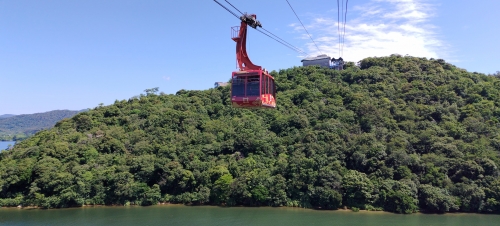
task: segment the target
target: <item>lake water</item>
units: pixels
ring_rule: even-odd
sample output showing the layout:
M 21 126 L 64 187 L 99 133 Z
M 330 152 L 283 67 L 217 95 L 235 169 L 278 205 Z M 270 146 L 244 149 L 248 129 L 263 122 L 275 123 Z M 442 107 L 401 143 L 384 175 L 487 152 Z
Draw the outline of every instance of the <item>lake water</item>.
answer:
M 66 209 L 38 210 L 39 209 L 25 210 L 13 208 L 0 208 L 0 225 L 69 225 L 73 226 L 88 225 L 115 225 L 119 226 L 136 225 L 199 225 L 210 226 L 221 225 L 225 226 L 266 225 L 278 226 L 303 225 L 311 226 L 318 225 L 371 225 L 375 226 L 407 225 L 411 226 L 424 225 L 439 226 L 443 225 L 464 226 L 479 226 L 500 225 L 500 215 L 460 214 L 446 214 L 442 215 L 432 214 L 419 214 L 405 215 L 380 212 L 325 211 L 321 211 L 297 208 L 279 208 L 263 207 L 259 208 L 243 207 L 234 207 L 228 208 L 207 206 L 193 207 L 178 205 L 167 205 L 165 206 L 137 207 L 90 207 Z
M 15 141 L 0 141 L 0 151 L 4 150 L 8 148 L 9 144 L 12 145 L 16 144 L 15 143 Z

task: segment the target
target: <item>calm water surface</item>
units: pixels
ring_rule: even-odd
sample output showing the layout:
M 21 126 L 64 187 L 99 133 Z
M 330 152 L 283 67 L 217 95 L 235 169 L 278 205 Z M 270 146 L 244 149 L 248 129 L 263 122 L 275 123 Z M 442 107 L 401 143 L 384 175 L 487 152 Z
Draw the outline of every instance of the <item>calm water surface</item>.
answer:
M 168 205 L 166 206 L 138 207 L 90 207 L 69 209 L 47 210 L 24 210 L 8 208 L 0 208 L 0 225 L 69 225 L 73 226 L 86 225 L 117 225 L 121 226 L 134 225 L 204 225 L 208 226 L 223 225 L 239 226 L 248 225 L 270 225 L 274 226 L 305 225 L 309 226 L 318 225 L 375 225 L 379 226 L 386 225 L 411 225 L 426 225 L 433 226 L 448 225 L 459 226 L 500 225 L 500 215 L 460 214 L 431 215 L 423 214 L 404 215 L 376 212 L 360 212 L 356 213 L 349 211 L 319 211 L 296 208 L 254 208 L 236 207 L 230 208 L 205 206 L 199 207 L 192 207 L 177 205 Z
M 0 151 L 7 149 L 7 147 L 10 145 L 8 144 L 13 145 L 15 144 L 15 141 L 0 141 Z

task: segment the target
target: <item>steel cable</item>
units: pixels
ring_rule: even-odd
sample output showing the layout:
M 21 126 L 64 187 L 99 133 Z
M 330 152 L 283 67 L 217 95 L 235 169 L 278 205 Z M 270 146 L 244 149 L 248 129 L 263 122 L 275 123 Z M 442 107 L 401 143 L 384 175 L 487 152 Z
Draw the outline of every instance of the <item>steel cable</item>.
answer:
M 319 48 L 316 43 L 311 36 L 307 30 L 304 25 L 301 21 L 300 19 L 291 5 L 288 0 L 286 0 L 286 1 L 292 10 L 299 21 L 306 32 L 317 48 L 320 53 L 323 54 L 321 50 Z
M 293 50 L 299 53 L 308 55 L 308 54 L 304 52 L 296 47 L 295 47 L 292 45 L 288 45 L 275 38 L 271 37 L 269 34 L 265 33 L 262 31 L 258 29 L 256 29 L 256 30 L 272 39 Z
M 338 26 L 338 47 L 339 59 L 341 55 L 341 41 L 340 24 L 340 9 L 339 0 L 337 0 L 338 16 L 337 24 Z
M 244 15 L 242 12 L 233 5 L 227 0 L 225 0 L 226 2 L 239 12 L 240 12 L 240 14 Z
M 343 51 L 345 43 L 345 30 L 346 22 L 347 14 L 348 4 L 348 0 L 346 1 L 346 5 L 344 17 L 343 31 L 342 44 L 342 54 L 343 56 Z
M 303 51 L 289 43 L 282 39 L 277 36 L 271 32 L 265 29 L 266 28 L 260 28 L 263 30 L 275 37 L 288 45 L 293 48 L 298 52 L 299 52 L 306 54 Z
M 233 12 L 223 5 L 216 0 L 214 0 L 215 2 L 225 9 L 232 14 L 237 18 L 240 19 L 240 17 L 239 17 Z
M 266 32 L 264 32 L 256 28 L 255 29 L 261 33 L 276 41 L 281 44 L 295 51 L 296 52 L 307 55 L 310 55 L 305 52 L 289 43 L 264 28 L 260 28 Z M 237 13 L 235 13 L 226 7 L 216 0 L 214 0 L 215 2 L 239 19 L 242 19 L 235 14 Z M 240 10 L 239 10 L 227 0 L 225 0 L 226 2 L 243 15 Z M 277 38 L 275 38 L 271 37 L 271 35 L 275 37 Z

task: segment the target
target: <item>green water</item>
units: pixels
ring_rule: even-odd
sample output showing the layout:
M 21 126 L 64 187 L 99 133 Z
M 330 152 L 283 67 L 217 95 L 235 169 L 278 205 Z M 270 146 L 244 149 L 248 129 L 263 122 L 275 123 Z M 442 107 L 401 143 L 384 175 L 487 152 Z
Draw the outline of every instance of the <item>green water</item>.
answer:
M 118 225 L 122 226 L 131 225 L 204 225 L 208 226 L 223 225 L 270 225 L 274 226 L 285 225 L 305 225 L 309 226 L 318 225 L 340 225 L 344 226 L 351 225 L 430 225 L 434 226 L 445 225 L 461 226 L 500 225 L 500 215 L 458 214 L 433 215 L 425 214 L 402 215 L 378 212 L 360 212 L 356 213 L 349 211 L 319 211 L 296 208 L 250 208 L 238 207 L 230 208 L 205 206 L 201 207 L 193 207 L 174 205 L 166 206 L 138 207 L 92 207 L 68 209 L 46 210 L 28 210 L 0 208 L 0 225 L 69 225 L 73 226 L 86 225 Z

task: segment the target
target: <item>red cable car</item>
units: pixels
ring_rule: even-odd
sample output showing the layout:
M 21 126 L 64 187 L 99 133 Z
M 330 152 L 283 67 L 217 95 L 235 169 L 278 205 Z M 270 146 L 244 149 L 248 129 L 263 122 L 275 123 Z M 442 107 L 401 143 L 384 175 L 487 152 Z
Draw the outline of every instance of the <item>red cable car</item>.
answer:
M 232 27 L 232 38 L 236 43 L 236 54 L 239 70 L 232 73 L 231 96 L 232 106 L 239 108 L 276 108 L 276 88 L 274 78 L 264 69 L 261 66 L 255 65 L 251 62 L 246 51 L 247 24 L 255 29 L 257 26 L 262 27 L 259 21 L 256 20 L 256 15 L 251 15 L 246 14 L 240 17 L 241 21 L 241 27 Z

